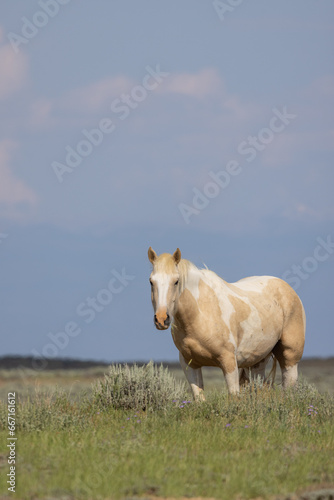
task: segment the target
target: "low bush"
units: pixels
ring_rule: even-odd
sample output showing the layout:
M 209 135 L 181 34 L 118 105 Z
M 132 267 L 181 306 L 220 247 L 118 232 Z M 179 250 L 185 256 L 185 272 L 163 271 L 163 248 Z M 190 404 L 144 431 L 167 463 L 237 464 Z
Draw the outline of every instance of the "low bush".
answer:
M 93 393 L 93 403 L 102 409 L 110 408 L 127 410 L 131 409 L 138 410 L 156 410 L 165 409 L 169 403 L 183 399 L 187 393 L 186 385 L 182 382 L 176 381 L 174 377 L 168 370 L 162 366 L 158 366 L 151 362 L 141 367 L 135 365 L 131 367 L 127 365 L 114 365 L 110 367 L 109 373 L 105 376 L 104 380 L 100 381 L 94 386 Z

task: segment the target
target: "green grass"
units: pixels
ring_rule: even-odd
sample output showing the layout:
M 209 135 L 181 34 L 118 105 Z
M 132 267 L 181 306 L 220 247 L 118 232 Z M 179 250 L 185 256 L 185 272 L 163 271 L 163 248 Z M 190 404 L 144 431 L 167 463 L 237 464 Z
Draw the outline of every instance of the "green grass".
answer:
M 302 382 L 297 389 L 283 392 L 279 386 L 271 389 L 255 383 L 244 390 L 239 396 L 229 397 L 226 392 L 210 392 L 206 403 L 186 403 L 169 401 L 161 409 L 129 410 L 107 407 L 95 398 L 82 395 L 80 400 L 73 401 L 62 391 L 49 396 L 42 394 L 19 402 L 17 410 L 17 499 L 67 498 L 84 499 L 113 499 L 152 495 L 164 497 L 198 496 L 232 500 L 236 498 L 266 498 L 278 494 L 286 494 L 325 483 L 334 483 L 334 435 L 333 428 L 334 400 L 332 396 L 319 393 L 314 387 Z M 1 422 L 1 442 L 5 443 L 8 433 L 5 423 L 8 408 L 2 403 L 0 408 Z M 2 452 L 2 472 L 8 473 L 5 448 Z M 0 494 L 7 493 L 3 473 Z

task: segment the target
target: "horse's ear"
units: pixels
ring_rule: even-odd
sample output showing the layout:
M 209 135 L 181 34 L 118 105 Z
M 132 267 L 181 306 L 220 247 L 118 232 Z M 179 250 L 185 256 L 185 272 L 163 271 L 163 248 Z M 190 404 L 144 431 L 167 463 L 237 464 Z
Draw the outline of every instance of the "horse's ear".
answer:
M 177 248 L 173 255 L 173 259 L 174 259 L 176 265 L 179 264 L 179 263 L 181 259 L 181 252 L 179 248 Z
M 157 256 L 157 254 L 156 253 L 150 246 L 148 250 L 148 256 L 149 260 L 153 265 L 155 260 L 156 260 Z

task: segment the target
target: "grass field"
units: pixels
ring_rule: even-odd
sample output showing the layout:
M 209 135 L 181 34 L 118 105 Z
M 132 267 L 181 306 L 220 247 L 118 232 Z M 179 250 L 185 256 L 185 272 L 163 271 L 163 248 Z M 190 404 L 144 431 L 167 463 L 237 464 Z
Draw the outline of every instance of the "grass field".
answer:
M 291 493 L 305 492 L 303 498 L 313 498 L 313 490 L 326 489 L 334 494 L 334 433 L 333 429 L 334 397 L 327 392 L 320 392 L 304 380 L 296 390 L 283 392 L 279 386 L 272 389 L 253 384 L 236 397 L 228 397 L 221 379 L 215 383 L 216 371 L 207 371 L 208 401 L 199 405 L 189 401 L 189 393 L 181 387 L 184 396 L 164 403 L 161 408 L 138 408 L 119 409 L 104 405 L 92 396 L 91 383 L 102 376 L 102 370 L 95 368 L 83 374 L 78 371 L 44 373 L 23 379 L 14 371 L 1 373 L 2 390 L 1 417 L 1 453 L 0 457 L 1 479 L 1 498 L 24 499 L 91 499 L 204 497 L 230 500 L 261 498 L 288 498 Z M 6 446 L 7 436 L 7 392 L 15 391 L 17 395 L 16 422 L 17 450 L 16 463 L 16 493 L 7 492 L 6 475 L 9 471 Z M 55 382 L 60 388 L 55 392 Z

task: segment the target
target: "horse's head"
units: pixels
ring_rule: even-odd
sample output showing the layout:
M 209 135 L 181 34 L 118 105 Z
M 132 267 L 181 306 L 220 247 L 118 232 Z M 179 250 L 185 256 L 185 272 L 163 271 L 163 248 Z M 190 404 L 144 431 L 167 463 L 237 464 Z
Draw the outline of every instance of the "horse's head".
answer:
M 154 250 L 150 247 L 148 251 L 148 257 L 153 266 L 152 272 L 150 276 L 151 294 L 152 303 L 154 310 L 154 322 L 157 329 L 164 330 L 169 327 L 174 313 L 175 303 L 178 292 L 179 276 L 178 265 L 181 259 L 181 253 L 179 249 L 176 250 L 173 255 L 165 253 L 158 256 Z

